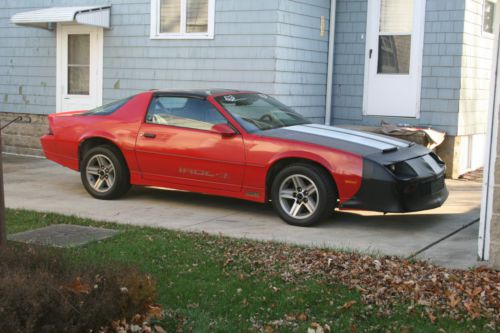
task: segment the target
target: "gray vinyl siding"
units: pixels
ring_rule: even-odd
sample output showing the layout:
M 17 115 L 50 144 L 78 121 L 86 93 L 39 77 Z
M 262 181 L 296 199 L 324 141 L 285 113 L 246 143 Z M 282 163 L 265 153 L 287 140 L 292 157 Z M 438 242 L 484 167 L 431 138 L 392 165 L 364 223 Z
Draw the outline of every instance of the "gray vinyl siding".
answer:
M 363 120 L 362 112 L 363 102 L 363 89 L 365 53 L 365 43 L 367 12 L 367 0 L 337 0 L 337 7 L 335 33 L 334 60 L 334 65 L 332 99 L 332 124 L 361 124 Z
M 26 11 L 38 8 L 34 1 L 14 1 L 8 0 L 2 2 L 2 9 L 0 9 L 0 112 L 7 112 L 46 114 L 55 112 L 56 60 L 56 41 L 54 33 L 40 29 L 19 29 L 10 23 L 10 16 L 20 11 Z
M 104 30 L 103 99 L 104 103 L 145 90 L 157 88 L 225 88 L 257 90 L 274 95 L 276 90 L 276 47 L 278 30 L 279 0 L 258 0 L 248 1 L 216 0 L 215 38 L 211 40 L 150 40 L 150 0 L 112 0 L 111 30 Z M 75 2 L 64 0 L 8 0 L 3 2 L 0 11 L 0 74 L 2 78 L 0 85 L 0 112 L 21 112 L 37 114 L 48 114 L 55 112 L 56 90 L 56 32 L 17 26 L 10 23 L 10 16 L 19 12 L 56 6 L 72 6 Z M 89 5 L 102 4 L 102 1 L 80 0 L 77 5 Z
M 275 95 L 286 104 L 292 107 L 297 111 L 314 121 L 323 123 L 325 115 L 328 48 L 328 35 L 330 0 L 281 0 L 279 8 L 279 18 L 276 55 L 276 80 Z M 325 32 L 323 36 L 320 35 L 320 16 L 325 16 Z
M 124 97 L 147 89 L 220 88 L 257 90 L 270 94 L 274 93 L 276 59 L 275 61 L 278 0 L 254 0 L 250 2 L 244 1 L 216 0 L 215 38 L 211 40 L 184 40 L 150 39 L 150 0 L 137 1 L 133 6 L 122 1 L 112 1 L 112 29 L 104 32 L 104 102 Z
M 489 80 L 483 69 L 490 67 L 491 44 L 477 33 L 478 15 L 478 3 L 484 0 L 427 0 L 426 9 L 421 90 L 420 118 L 410 118 L 363 116 L 362 110 L 363 106 L 365 42 L 367 11 L 367 0 L 338 0 L 335 43 L 335 54 L 332 121 L 333 124 L 349 124 L 378 126 L 382 120 L 396 124 L 401 123 L 424 126 L 432 126 L 446 131 L 449 135 L 483 133 L 482 128 L 485 122 L 487 101 L 484 88 Z M 470 79 L 475 88 L 464 89 L 464 83 Z M 475 69 L 466 69 L 467 65 Z M 470 29 L 470 24 L 476 27 Z
M 112 0 L 111 30 L 104 30 L 103 87 L 103 99 L 104 103 L 150 89 L 187 88 L 227 88 L 259 91 L 273 95 L 313 120 L 319 122 L 324 122 L 326 88 L 329 0 L 254 0 L 250 1 L 216 0 L 215 35 L 214 40 L 184 40 L 150 39 L 150 0 Z M 45 114 L 54 112 L 56 95 L 56 35 L 54 31 L 15 26 L 8 21 L 12 15 L 19 12 L 54 6 L 69 6 L 75 3 L 67 0 L 7 0 L 0 12 L 0 73 L 6 78 L 1 85 L 0 111 Z M 80 0 L 77 5 L 92 5 L 103 3 L 96 0 Z M 320 16 L 326 17 L 324 37 L 320 36 Z

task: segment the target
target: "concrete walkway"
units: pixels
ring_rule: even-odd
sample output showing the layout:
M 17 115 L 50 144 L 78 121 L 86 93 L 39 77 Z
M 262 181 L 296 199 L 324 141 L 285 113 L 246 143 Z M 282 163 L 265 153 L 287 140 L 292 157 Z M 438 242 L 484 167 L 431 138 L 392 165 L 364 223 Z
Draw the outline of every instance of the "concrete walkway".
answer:
M 451 196 L 442 208 L 411 214 L 389 214 L 385 216 L 379 213 L 339 212 L 330 220 L 312 228 L 290 227 L 277 217 L 270 206 L 233 199 L 207 196 L 191 193 L 150 188 L 133 188 L 122 200 L 102 201 L 91 198 L 81 185 L 79 174 L 44 159 L 4 155 L 6 207 L 55 212 L 120 223 L 190 231 L 204 231 L 210 233 L 251 239 L 284 241 L 296 244 L 349 249 L 394 255 L 408 256 L 476 219 L 479 215 L 481 187 L 477 182 L 447 181 Z M 426 258 L 436 263 L 450 267 L 467 268 L 476 265 L 478 222 L 421 253 L 418 258 Z

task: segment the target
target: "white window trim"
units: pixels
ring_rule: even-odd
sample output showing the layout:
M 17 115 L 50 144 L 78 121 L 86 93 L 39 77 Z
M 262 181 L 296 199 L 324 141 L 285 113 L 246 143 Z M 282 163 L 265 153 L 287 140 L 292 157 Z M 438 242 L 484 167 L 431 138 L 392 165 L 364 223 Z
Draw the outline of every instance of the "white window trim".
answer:
M 151 0 L 151 13 L 150 36 L 151 39 L 214 39 L 215 11 L 215 0 L 209 0 L 208 5 L 208 31 L 205 33 L 186 33 L 186 18 L 187 0 L 181 0 L 181 8 L 180 33 L 160 33 L 160 0 Z

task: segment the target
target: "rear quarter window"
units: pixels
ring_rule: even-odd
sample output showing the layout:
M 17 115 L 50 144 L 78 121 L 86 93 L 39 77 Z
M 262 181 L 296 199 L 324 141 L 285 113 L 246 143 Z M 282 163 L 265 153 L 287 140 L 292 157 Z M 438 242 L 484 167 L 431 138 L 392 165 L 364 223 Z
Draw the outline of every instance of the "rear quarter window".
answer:
M 127 98 L 112 102 L 107 104 L 88 111 L 82 114 L 83 115 L 99 115 L 103 116 L 105 115 L 109 115 L 115 112 L 127 103 L 133 96 Z

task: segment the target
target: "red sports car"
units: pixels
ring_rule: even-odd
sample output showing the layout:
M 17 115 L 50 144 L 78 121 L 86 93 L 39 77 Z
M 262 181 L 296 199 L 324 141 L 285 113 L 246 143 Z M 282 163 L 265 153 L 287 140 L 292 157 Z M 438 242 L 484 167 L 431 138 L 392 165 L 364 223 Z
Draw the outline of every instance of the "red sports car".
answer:
M 441 206 L 448 196 L 444 180 L 445 166 L 441 159 L 425 147 L 389 137 L 333 127 L 314 124 L 267 94 L 227 90 L 194 90 L 190 91 L 149 91 L 88 111 L 77 111 L 49 115 L 50 132 L 40 139 L 47 158 L 81 173 L 82 184 L 93 197 L 100 199 L 112 199 L 121 196 L 133 185 L 155 186 L 244 199 L 264 203 L 270 201 L 281 218 L 291 224 L 303 226 L 311 225 L 328 216 L 335 208 L 372 210 L 384 212 L 405 212 L 429 209 Z

